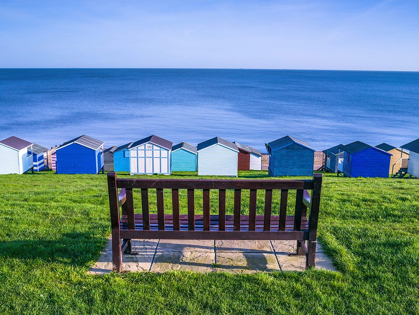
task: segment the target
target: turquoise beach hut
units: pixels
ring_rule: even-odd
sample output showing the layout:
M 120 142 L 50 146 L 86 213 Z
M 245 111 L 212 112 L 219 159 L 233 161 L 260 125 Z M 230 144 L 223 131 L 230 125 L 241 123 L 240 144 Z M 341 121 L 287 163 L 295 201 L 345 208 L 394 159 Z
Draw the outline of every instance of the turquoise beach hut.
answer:
M 197 147 L 192 145 L 185 142 L 182 142 L 172 147 L 172 171 L 197 171 Z
M 206 175 L 229 176 L 237 176 L 238 172 L 238 155 L 239 151 L 236 145 L 233 143 L 217 137 L 215 137 L 197 145 L 198 155 L 198 175 Z
M 129 150 L 132 145 L 135 142 L 132 142 L 125 144 L 116 148 L 113 153 L 113 157 L 114 169 L 115 172 L 130 172 L 130 167 Z
M 307 143 L 290 136 L 286 136 L 276 140 L 265 145 L 269 154 L 269 176 L 312 176 L 314 165 L 314 149 L 310 147 Z

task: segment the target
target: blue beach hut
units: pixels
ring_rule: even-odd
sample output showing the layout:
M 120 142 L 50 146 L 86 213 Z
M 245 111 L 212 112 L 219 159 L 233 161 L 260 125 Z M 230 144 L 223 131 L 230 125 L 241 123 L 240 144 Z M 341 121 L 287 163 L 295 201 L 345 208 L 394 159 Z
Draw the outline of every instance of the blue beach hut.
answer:
M 197 147 L 192 145 L 185 142 L 182 142 L 172 147 L 172 171 L 197 171 Z
M 325 163 L 325 167 L 326 171 L 337 173 L 338 171 L 339 166 L 343 161 L 343 152 L 341 155 L 339 149 L 343 147 L 345 145 L 341 144 L 340 144 L 323 151 L 326 157 Z
M 48 149 L 44 147 L 37 144 L 33 144 L 32 148 L 33 158 L 33 170 L 37 172 L 42 171 L 46 169 L 45 162 L 45 158 L 44 154 L 48 152 Z
M 343 157 L 342 170 L 345 176 L 352 177 L 380 177 L 385 178 L 389 177 L 389 173 L 390 161 L 392 154 L 380 149 L 362 142 L 357 141 L 341 147 L 339 150 L 344 153 Z
M 113 153 L 113 157 L 114 169 L 115 172 L 130 172 L 130 165 L 129 150 L 132 145 L 135 142 L 132 142 L 125 144 L 116 148 Z
M 239 151 L 236 145 L 233 143 L 217 137 L 215 137 L 197 145 L 198 155 L 198 175 L 207 175 L 230 176 L 237 176 L 238 172 L 238 155 Z
M 129 144 L 127 146 L 124 150 L 128 150 L 130 169 L 129 167 L 130 174 L 163 174 L 167 175 L 171 174 L 171 158 L 172 142 L 169 141 L 154 135 L 148 137 Z
M 103 148 L 104 142 L 97 140 L 86 135 L 83 135 L 66 142 L 59 146 L 56 150 L 56 174 L 96 174 L 103 170 L 104 165 L 103 152 Z
M 266 144 L 266 147 L 269 154 L 269 176 L 310 176 L 313 174 L 314 162 L 314 149 L 312 148 L 306 143 L 290 136 L 286 136 Z

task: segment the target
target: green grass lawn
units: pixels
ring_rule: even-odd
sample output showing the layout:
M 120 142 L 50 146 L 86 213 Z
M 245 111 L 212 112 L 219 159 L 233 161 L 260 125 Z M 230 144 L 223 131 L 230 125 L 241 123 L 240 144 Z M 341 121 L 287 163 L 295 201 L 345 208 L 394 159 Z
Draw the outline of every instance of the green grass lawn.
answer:
M 185 272 L 113 274 L 104 276 L 87 275 L 86 272 L 99 256 L 110 233 L 110 227 L 106 175 L 56 175 L 48 172 L 39 174 L 12 175 L 0 176 L 0 314 L 107 314 L 111 313 L 160 314 L 212 313 L 243 314 L 356 314 L 419 314 L 419 180 L 395 179 L 354 179 L 325 175 L 319 223 L 319 239 L 332 258 L 339 273 L 311 270 L 301 273 L 262 273 L 250 275 L 236 275 L 220 273 L 198 274 Z M 240 178 L 258 178 L 267 176 L 265 172 L 242 172 Z M 258 213 L 263 214 L 263 194 L 258 196 Z M 247 195 L 243 194 L 243 213 L 247 211 Z M 140 196 L 137 192 L 134 197 L 135 205 L 139 205 Z M 233 213 L 232 201 L 227 204 L 227 212 Z M 170 195 L 166 194 L 165 205 L 169 209 Z M 155 198 L 153 194 L 149 201 L 155 210 Z M 195 174 L 176 174 L 184 178 L 193 177 Z M 186 194 L 181 192 L 181 203 L 185 204 Z M 272 210 L 277 213 L 280 207 L 277 203 Z M 198 193 L 196 204 L 199 211 L 200 197 Z

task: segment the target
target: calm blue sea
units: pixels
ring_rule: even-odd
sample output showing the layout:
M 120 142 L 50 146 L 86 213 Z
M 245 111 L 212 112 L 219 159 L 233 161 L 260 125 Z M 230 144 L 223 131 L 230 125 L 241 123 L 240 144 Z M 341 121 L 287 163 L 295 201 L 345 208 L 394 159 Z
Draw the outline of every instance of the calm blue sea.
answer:
M 48 147 L 55 145 L 82 134 L 87 134 L 106 142 L 105 146 L 118 145 L 155 134 L 177 143 L 183 141 L 195 144 L 215 136 L 248 144 L 264 151 L 264 143 L 286 135 L 291 135 L 307 142 L 317 149 L 323 149 L 337 144 L 360 140 L 373 145 L 385 142 L 398 146 L 419 137 L 419 73 L 395 72 L 317 71 L 265 70 L 110 69 L 0 69 L 0 138 L 15 135 Z

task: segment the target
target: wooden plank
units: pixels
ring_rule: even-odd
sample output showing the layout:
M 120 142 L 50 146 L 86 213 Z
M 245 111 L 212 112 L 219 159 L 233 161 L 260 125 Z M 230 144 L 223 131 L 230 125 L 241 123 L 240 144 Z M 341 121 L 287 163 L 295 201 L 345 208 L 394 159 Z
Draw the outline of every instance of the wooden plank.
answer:
M 299 231 L 301 228 L 301 222 L 303 207 L 303 190 L 297 190 L 296 199 L 295 211 L 294 224 L 294 230 Z
M 209 231 L 210 227 L 210 190 L 208 189 L 204 189 L 203 192 L 203 209 L 204 229 L 205 231 Z
M 127 213 L 128 223 L 128 228 L 131 229 L 135 229 L 135 217 L 133 199 L 133 193 L 132 189 L 127 188 L 126 191 L 126 202 L 125 204 Z
M 165 223 L 164 208 L 163 189 L 158 188 L 157 190 L 156 188 L 157 199 L 157 203 L 158 221 L 158 226 L 159 230 L 164 230 L 165 228 Z
M 173 226 L 174 230 L 179 230 L 180 228 L 180 221 L 179 202 L 179 190 L 177 189 L 172 189 L 172 200 L 173 218 Z
M 150 229 L 149 208 L 148 193 L 148 189 L 146 188 L 142 188 L 141 190 L 142 208 L 142 214 L 143 218 L 144 230 L 146 230 Z
M 310 240 L 312 241 L 316 241 L 317 239 L 317 233 L 318 219 L 320 206 L 320 202 L 322 183 L 322 174 L 314 174 L 313 178 L 314 186 L 312 193 L 312 197 L 311 199 L 312 203 L 311 208 L 309 222 Z M 310 248 L 309 251 L 310 253 Z
M 308 232 L 300 231 L 287 231 L 278 233 L 278 231 L 268 232 L 262 232 L 252 231 L 248 232 L 240 231 L 158 231 L 160 230 L 152 231 L 146 231 L 138 230 L 134 231 L 130 230 L 121 230 L 121 237 L 129 239 L 184 239 L 207 240 L 306 240 L 308 237 Z
M 226 190 L 222 189 L 220 189 L 219 192 L 219 230 L 221 231 L 225 231 L 226 215 L 225 210 L 226 212 Z
M 265 195 L 265 204 L 264 223 L 264 231 L 270 231 L 271 229 L 271 221 L 272 201 L 272 189 L 267 189 Z
M 256 220 L 257 200 L 257 191 L 256 189 L 252 189 L 250 190 L 249 207 L 249 230 L 251 231 L 255 231 Z
M 113 172 L 107 174 L 109 200 L 111 221 L 112 237 L 112 254 L 113 270 L 117 272 L 122 271 L 122 254 L 121 250 L 120 227 L 120 218 L 119 209 L 118 194 L 118 190 L 116 182 L 117 178 L 115 173 Z
M 241 212 L 241 191 L 240 189 L 236 189 L 235 191 L 234 198 L 234 230 L 236 231 L 240 231 L 240 222 L 241 216 L 240 218 Z
M 193 231 L 195 228 L 195 217 L 194 213 L 195 209 L 194 204 L 195 203 L 194 198 L 194 189 L 188 189 L 188 226 L 189 230 Z
M 270 189 L 313 189 L 313 180 L 222 180 L 200 179 L 196 180 L 190 179 L 123 179 L 118 179 L 117 182 L 119 188 L 145 188 L 154 189 L 158 188 L 165 189 L 171 189 L 175 188 L 180 189 L 259 189 L 263 190 Z
M 288 194 L 288 190 L 284 189 L 282 190 L 281 191 L 280 211 L 279 222 L 279 231 L 285 231 L 285 229 L 287 214 Z

